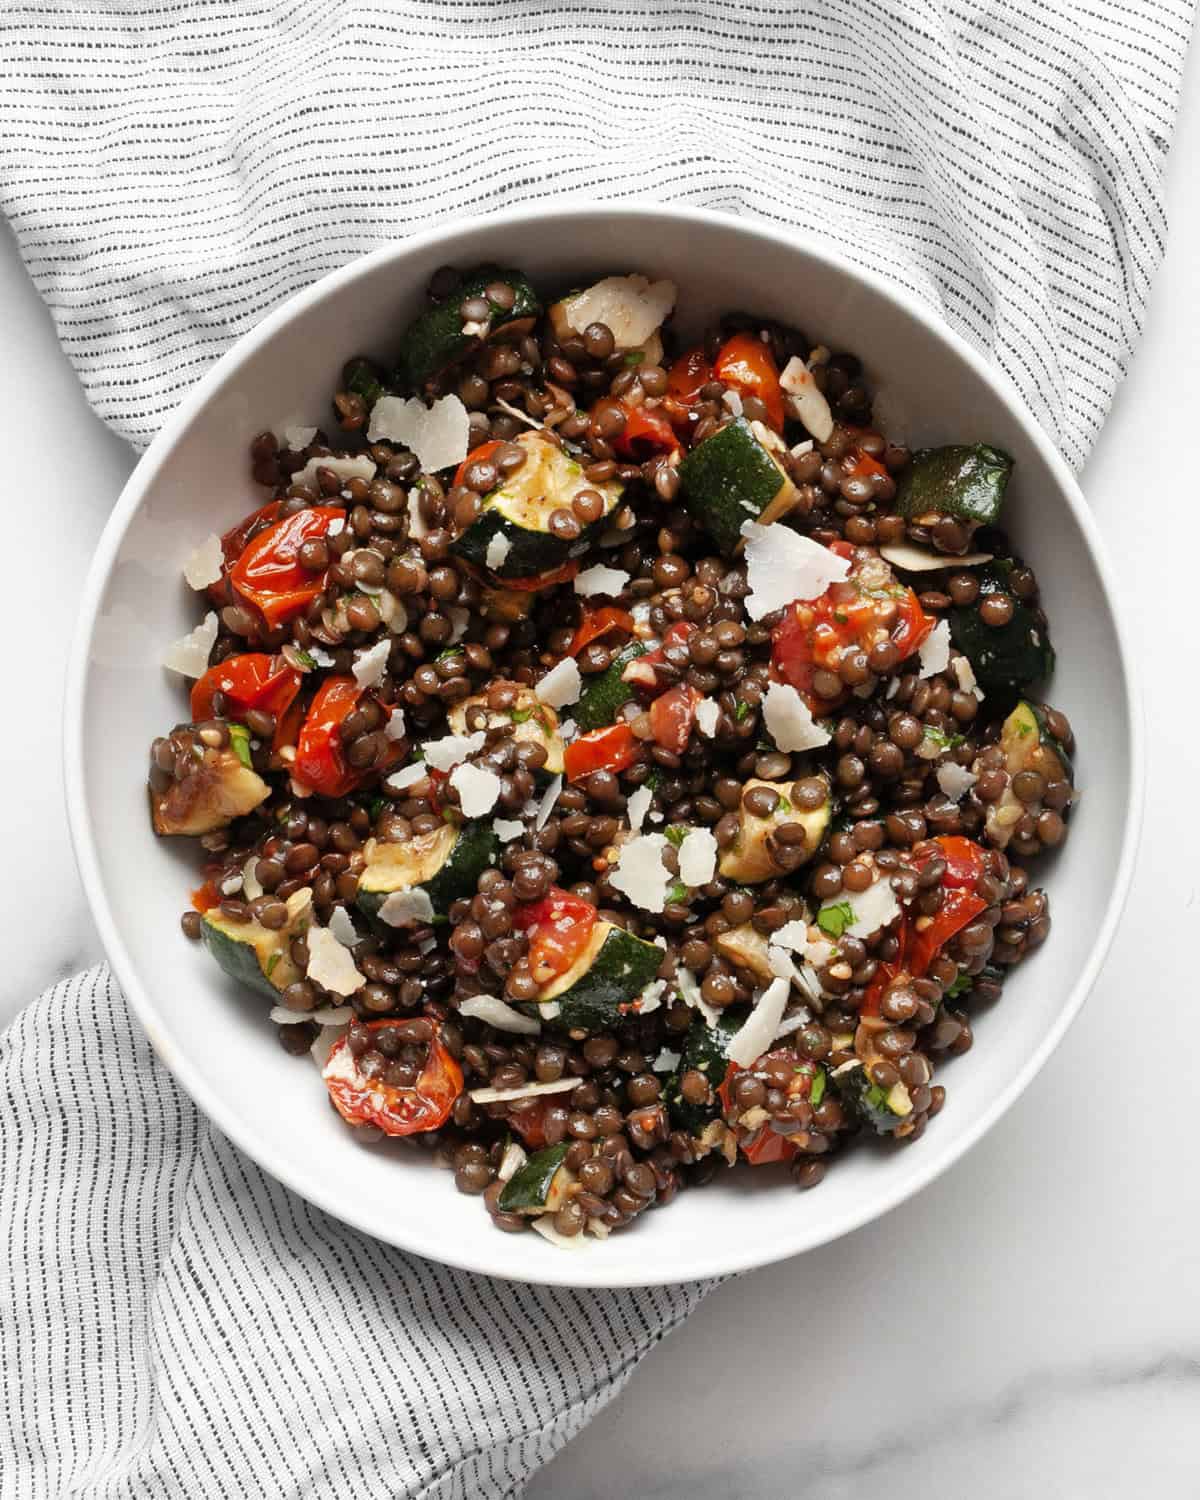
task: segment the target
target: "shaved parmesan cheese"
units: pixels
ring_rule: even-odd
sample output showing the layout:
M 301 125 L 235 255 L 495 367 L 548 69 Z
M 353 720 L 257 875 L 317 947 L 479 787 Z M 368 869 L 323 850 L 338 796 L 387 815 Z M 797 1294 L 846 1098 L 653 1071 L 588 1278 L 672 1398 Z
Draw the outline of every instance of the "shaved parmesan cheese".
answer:
M 461 327 L 462 334 L 470 338 L 480 338 L 488 332 L 489 325 L 486 321 L 472 321 L 464 322 Z
M 721 1012 L 703 998 L 701 986 L 694 973 L 680 964 L 676 972 L 676 982 L 680 997 L 688 1006 L 700 1012 L 709 1027 L 716 1027 L 719 1023 Z
M 428 535 L 430 528 L 422 513 L 420 505 L 420 487 L 413 487 L 408 494 L 408 502 L 409 530 L 410 538 L 418 540 Z
M 791 951 L 802 952 L 808 940 L 808 928 L 805 922 L 791 919 L 771 934 L 770 943 Z
M 853 923 L 842 927 L 840 935 L 847 935 L 858 938 L 866 938 L 893 922 L 901 913 L 901 908 L 888 878 L 881 878 L 862 892 L 843 892 L 836 902 L 826 904 L 821 911 L 848 905 L 853 913 Z
M 493 829 L 500 841 L 505 843 L 522 836 L 525 830 L 525 824 L 520 819 L 511 819 L 497 818 L 493 823 Z
M 341 1027 L 347 1025 L 354 1017 L 355 1013 L 353 1007 L 326 1007 L 309 1012 L 298 1012 L 281 1005 L 272 1008 L 268 1014 L 269 1021 L 279 1025 L 289 1025 L 306 1022 L 314 1022 L 325 1027 Z
M 216 533 L 210 533 L 195 550 L 184 565 L 183 576 L 193 590 L 202 590 L 221 580 L 224 556 L 220 538 Z
M 388 441 L 402 445 L 415 453 L 424 472 L 431 473 L 459 464 L 467 455 L 469 443 L 469 418 L 465 406 L 456 394 L 439 397 L 429 408 L 417 397 L 383 396 L 372 407 L 367 434 L 369 442 Z
M 502 1182 L 506 1182 L 524 1165 L 528 1158 L 527 1154 L 520 1144 L 515 1140 L 511 1140 L 506 1148 L 497 1172 L 497 1178 Z
M 561 792 L 563 784 L 563 777 L 559 775 L 554 777 L 547 787 L 537 807 L 534 824 L 535 831 L 540 831 L 545 825 L 548 820 Z
M 723 393 L 722 402 L 734 417 L 741 417 L 743 410 L 741 395 L 735 390 L 729 389 Z
M 536 685 L 535 694 L 538 699 L 557 709 L 578 702 L 582 689 L 581 675 L 576 660 L 568 656 L 559 661 Z
M 805 1025 L 811 1020 L 811 1012 L 805 1007 L 801 1006 L 794 1013 L 782 1020 L 772 1040 L 777 1040 L 791 1034 Z
M 656 1072 L 672 1072 L 677 1068 L 681 1058 L 681 1053 L 663 1047 L 652 1063 L 652 1070 Z
M 786 979 L 776 978 L 767 987 L 759 998 L 746 1021 L 731 1040 L 727 1052 L 729 1060 L 744 1068 L 750 1067 L 769 1047 L 774 1038 L 790 996 L 790 987 Z
M 649 786 L 642 786 L 629 796 L 627 803 L 627 812 L 631 829 L 635 832 L 639 832 L 644 824 L 645 818 L 653 799 L 653 792 Z
M 310 459 L 292 478 L 292 483 L 318 489 L 317 470 L 323 469 L 331 472 L 343 481 L 359 478 L 369 482 L 376 473 L 376 464 L 366 455 L 345 456 L 322 455 Z
M 511 540 L 500 531 L 493 535 L 488 544 L 485 555 L 485 562 L 488 568 L 497 570 L 501 568 L 511 550 Z
M 393 634 L 401 634 L 408 628 L 408 614 L 406 606 L 387 589 L 381 589 L 375 599 L 383 625 Z
M 696 706 L 696 721 L 701 732 L 708 738 L 712 738 L 716 735 L 720 714 L 720 707 L 716 700 L 709 698 L 704 698 Z
M 202 622 L 185 636 L 171 644 L 164 653 L 162 660 L 163 666 L 186 677 L 199 678 L 207 671 L 209 657 L 218 633 L 218 618 L 215 612 L 209 611 Z
M 832 737 L 826 730 L 816 723 L 810 710 L 795 687 L 788 683 L 770 682 L 762 703 L 763 723 L 780 751 L 793 752 L 812 750 L 828 744 Z
M 245 897 L 249 900 L 254 900 L 263 894 L 263 888 L 256 875 L 257 856 L 252 855 L 246 860 L 242 870 L 242 886 Z
M 470 622 L 470 611 L 464 606 L 448 605 L 444 611 L 452 626 L 452 632 L 450 638 L 450 644 L 456 644 L 465 634 Z
M 344 906 L 338 906 L 333 909 L 328 922 L 328 927 L 338 941 L 347 948 L 352 947 L 358 942 L 358 935 L 351 918 Z
M 548 1020 L 556 1018 L 561 1014 L 561 1005 L 556 1001 L 551 1001 L 539 1005 L 540 1014 L 544 1020 Z
M 427 778 L 427 770 L 423 762 L 416 762 L 403 768 L 385 778 L 384 784 L 391 790 L 404 790 Z
M 313 442 L 317 434 L 317 427 L 308 427 L 290 426 L 284 428 L 282 435 L 284 446 L 294 452 L 301 452 Z
M 232 896 L 243 889 L 243 877 L 241 873 L 235 873 L 223 881 L 220 886 L 221 893 L 228 896 Z
M 529 1082 L 507 1089 L 499 1089 L 487 1086 L 470 1091 L 469 1096 L 474 1103 L 481 1104 L 507 1102 L 518 1099 L 568 1091 L 578 1087 L 581 1081 L 578 1077 L 571 1076 L 550 1082 Z
M 940 766 L 936 773 L 936 779 L 941 790 L 951 801 L 958 802 L 975 783 L 977 778 L 973 772 L 951 760 Z
M 384 639 L 368 649 L 357 652 L 352 667 L 353 676 L 360 686 L 364 688 L 374 686 L 380 682 L 385 675 L 392 642 Z
M 622 845 L 617 854 L 617 863 L 609 874 L 609 882 L 635 905 L 648 912 L 662 912 L 671 878 L 662 857 L 668 843 L 664 834 L 654 833 L 637 835 Z
M 379 919 L 390 926 L 399 927 L 417 926 L 431 923 L 435 915 L 430 897 L 422 888 L 391 892 L 385 899 L 378 912 Z
M 581 596 L 603 595 L 618 596 L 630 583 L 630 574 L 626 571 L 601 564 L 596 564 L 576 575 L 573 584 L 574 591 Z
M 398 707 L 393 707 L 383 729 L 384 737 L 389 741 L 396 741 L 405 737 L 406 731 L 406 724 L 403 710 Z
M 755 420 L 750 423 L 751 431 L 763 447 L 780 455 L 788 453 L 787 445 L 777 433 L 761 421 Z
M 605 278 L 585 291 L 566 300 L 563 305 L 566 322 L 576 333 L 582 334 L 589 324 L 600 321 L 612 331 L 616 349 L 622 351 L 637 348 L 655 333 L 674 308 L 677 293 L 674 283 L 664 280 L 652 283 L 643 275 Z
M 333 517 L 328 524 L 326 534 L 328 536 L 335 536 L 341 534 L 345 528 L 345 517 Z
M 903 571 L 916 572 L 932 571 L 956 567 L 970 567 L 991 561 L 993 555 L 985 553 L 971 553 L 961 556 L 949 556 L 908 542 L 882 545 L 879 550 L 882 557 L 895 567 Z
M 773 943 L 768 943 L 767 950 L 767 961 L 772 975 L 778 978 L 784 978 L 792 982 L 798 980 L 799 976 L 795 963 L 787 952 L 781 947 Z
M 793 356 L 780 374 L 780 381 L 790 413 L 801 422 L 817 442 L 827 442 L 832 434 L 834 425 L 832 413 L 825 397 L 816 384 L 810 370 L 800 358 Z
M 755 621 L 797 600 L 812 600 L 823 594 L 833 582 L 845 580 L 850 570 L 850 562 L 789 527 L 777 524 L 765 526 L 747 520 L 740 529 L 746 540 L 747 577 L 751 592 L 744 602 L 747 612 Z
M 589 1243 L 582 1233 L 571 1236 L 563 1236 L 556 1227 L 554 1214 L 548 1213 L 531 1221 L 531 1228 L 554 1247 L 565 1250 L 578 1251 L 589 1249 Z
M 814 444 L 812 440 L 805 440 L 805 441 L 794 444 L 789 451 L 792 457 L 798 458 L 814 450 Z
M 951 668 L 961 691 L 971 693 L 979 700 L 984 699 L 984 693 L 978 686 L 977 679 L 970 663 L 966 656 L 955 656 L 951 663 Z
M 501 779 L 494 771 L 468 763 L 461 763 L 450 773 L 449 783 L 458 791 L 461 809 L 465 816 L 472 819 L 482 817 L 493 809 L 502 789 Z
M 559 723 L 558 730 L 560 738 L 567 744 L 577 737 L 579 732 L 578 727 L 574 720 L 568 719 L 562 719 Z
M 335 659 L 331 653 L 315 645 L 310 645 L 307 649 L 307 654 L 312 658 L 314 665 L 325 668 L 331 668 L 335 663 Z
M 311 1057 L 320 1071 L 325 1069 L 334 1046 L 345 1034 L 348 1025 L 326 1025 L 321 1027 L 309 1050 Z M 326 1014 L 334 1014 L 332 1010 Z
M 692 828 L 685 836 L 679 848 L 679 877 L 687 885 L 694 888 L 705 885 L 714 878 L 718 851 L 716 839 L 712 832 L 705 828 Z
M 662 996 L 666 988 L 666 980 L 655 980 L 644 988 L 639 998 L 639 1002 L 635 1007 L 637 1014 L 642 1015 L 650 1014 L 660 1008 Z
M 890 680 L 884 694 L 886 700 L 890 700 L 896 696 L 900 686 L 900 678 L 894 675 Z
M 826 938 L 811 938 L 802 951 L 807 963 L 818 969 L 823 968 L 833 961 L 836 951 L 835 945 Z
M 460 1004 L 459 1010 L 462 1015 L 478 1019 L 499 1030 L 520 1034 L 535 1035 L 540 1034 L 541 1024 L 536 1018 L 523 1014 L 496 996 L 482 994 L 471 997 Z
M 348 949 L 342 945 L 330 929 L 313 926 L 306 935 L 308 953 L 307 976 L 327 990 L 338 995 L 347 996 L 362 988 L 367 981 L 364 975 L 358 970 Z
M 437 740 L 427 742 L 424 746 L 424 758 L 426 765 L 440 771 L 449 771 L 460 762 L 483 748 L 486 740 L 486 731 L 479 730 L 466 735 L 448 735 Z
M 951 641 L 948 621 L 944 619 L 937 624 L 918 649 L 920 663 L 919 678 L 925 678 L 944 672 L 949 665 Z

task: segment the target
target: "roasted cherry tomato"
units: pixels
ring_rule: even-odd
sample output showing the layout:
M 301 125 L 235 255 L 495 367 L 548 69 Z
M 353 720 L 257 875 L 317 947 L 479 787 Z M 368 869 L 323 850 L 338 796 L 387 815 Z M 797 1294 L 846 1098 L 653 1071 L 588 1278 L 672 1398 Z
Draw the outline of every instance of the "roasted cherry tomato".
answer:
M 504 590 L 524 592 L 537 592 L 572 580 L 580 570 L 579 560 L 572 559 L 559 568 L 546 573 L 528 577 L 505 577 L 501 580 Z
M 885 561 L 869 553 L 857 559 L 848 578 L 833 584 L 817 600 L 793 602 L 772 632 L 772 668 L 777 677 L 795 687 L 814 711 L 827 710 L 837 699 L 818 699 L 813 692 L 813 674 L 822 667 L 836 674 L 841 655 L 848 646 L 859 646 L 865 653 L 878 644 L 889 640 L 898 652 L 897 662 L 914 653 L 935 625 L 933 618 L 923 611 L 915 593 L 897 581 Z M 854 550 L 836 542 L 830 549 L 844 556 Z
M 191 903 L 194 909 L 202 914 L 218 906 L 221 900 L 221 894 L 213 880 L 209 879 L 191 892 Z
M 642 462 L 657 455 L 670 453 L 678 448 L 678 440 L 667 414 L 660 408 L 621 402 L 626 419 L 624 429 L 613 441 L 613 446 L 619 454 L 636 462 Z
M 454 486 L 459 487 L 464 485 L 466 472 L 470 465 L 478 461 L 487 461 L 504 444 L 499 440 L 489 440 L 480 445 L 470 452 L 458 467 L 454 479 Z
M 667 395 L 686 407 L 698 403 L 700 390 L 713 379 L 713 371 L 702 348 L 695 347 L 679 355 L 672 363 L 668 372 Z
M 657 696 L 650 705 L 649 714 L 653 738 L 660 747 L 678 755 L 686 749 L 696 717 L 697 704 L 701 701 L 701 695 L 690 685 L 680 683 Z
M 907 968 L 914 977 L 925 977 L 934 958 L 947 942 L 986 909 L 987 902 L 968 889 L 944 887 L 941 906 L 923 929 L 913 923 L 913 933 L 907 956 Z
M 676 621 L 664 633 L 661 645 L 630 661 L 622 671 L 622 680 L 650 692 L 661 692 L 667 685 L 656 670 L 657 666 L 665 661 L 665 648 L 685 642 L 699 627 L 692 621 Z
M 288 711 L 299 693 L 302 674 L 281 658 L 261 653 L 248 653 L 228 658 L 211 668 L 194 684 L 191 695 L 191 713 L 194 723 L 214 717 L 213 700 L 217 693 L 223 694 L 227 701 L 224 717 L 240 721 L 248 711 L 256 709 L 275 715 L 277 726 L 273 742 L 276 747 L 290 741 L 287 737 Z
M 278 520 L 283 503 L 275 499 L 245 517 L 222 535 L 221 544 L 226 572 L 240 557 L 252 534 L 256 534 Z
M 603 606 L 585 614 L 568 647 L 567 654 L 573 657 L 578 655 L 589 643 L 613 631 L 622 631 L 631 635 L 634 629 L 634 619 L 629 613 L 614 606 Z
M 597 910 L 592 904 L 553 886 L 547 896 L 540 901 L 517 908 L 514 914 L 514 926 L 529 933 L 528 959 L 532 976 L 539 985 L 544 985 L 568 970 L 585 949 L 597 919 Z
M 744 332 L 735 335 L 722 346 L 714 365 L 713 376 L 743 397 L 757 397 L 766 409 L 768 425 L 778 432 L 782 431 L 784 423 L 784 400 L 778 370 L 768 346 L 755 335 Z
M 908 858 L 919 870 L 924 868 L 934 856 L 935 852 L 945 861 L 946 867 L 941 883 L 944 888 L 973 889 L 976 882 L 986 869 L 984 851 L 978 843 L 961 835 L 937 836 L 921 844 Z
M 853 453 L 854 462 L 851 468 L 847 471 L 847 477 L 889 477 L 888 470 L 879 460 L 866 453 L 856 449 Z
M 507 1126 L 520 1136 L 530 1151 L 538 1151 L 547 1144 L 545 1134 L 545 1119 L 547 1110 L 551 1107 L 551 1100 L 543 1097 L 533 1100 L 529 1108 L 516 1111 L 510 1109 L 506 1118 Z
M 329 797 L 340 797 L 354 789 L 366 776 L 394 762 L 401 755 L 400 742 L 388 741 L 388 753 L 382 762 L 362 771 L 350 767 L 344 757 L 340 731 L 343 720 L 356 708 L 366 692 L 352 676 L 335 676 L 326 679 L 314 698 L 300 730 L 292 773 L 295 780 L 308 790 Z
M 332 1100 L 341 1117 L 352 1125 L 372 1124 L 390 1136 L 403 1136 L 437 1129 L 446 1121 L 463 1087 L 462 1069 L 442 1042 L 440 1025 L 435 1030 L 424 1066 L 413 1086 L 402 1088 L 363 1075 L 344 1035 L 334 1044 L 322 1074 Z M 394 1024 L 386 1019 L 365 1023 L 374 1032 Z
M 279 625 L 299 614 L 324 588 L 326 573 L 312 573 L 302 567 L 297 559 L 300 548 L 304 542 L 325 536 L 334 520 L 345 518 L 345 509 L 335 506 L 320 506 L 303 510 L 276 522 L 248 543 L 231 572 L 231 580 L 238 593 L 261 610 L 269 626 Z
M 769 1124 L 764 1124 L 751 1136 L 739 1145 L 739 1150 L 743 1158 L 752 1165 L 768 1165 L 791 1160 L 796 1154 L 797 1148 L 790 1138 L 773 1130 Z
M 576 781 L 598 770 L 620 771 L 637 760 L 638 749 L 637 742 L 628 723 L 623 722 L 583 735 L 567 744 L 564 754 L 564 769 L 568 781 Z

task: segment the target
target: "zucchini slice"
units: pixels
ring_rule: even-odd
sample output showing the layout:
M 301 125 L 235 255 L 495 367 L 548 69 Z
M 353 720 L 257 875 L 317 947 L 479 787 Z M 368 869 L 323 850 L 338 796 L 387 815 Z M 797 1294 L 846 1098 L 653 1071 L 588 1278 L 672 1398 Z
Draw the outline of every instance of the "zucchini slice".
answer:
M 479 567 L 488 567 L 488 552 L 494 537 L 501 536 L 510 544 L 502 562 L 490 572 L 501 578 L 529 577 L 554 570 L 583 555 L 604 529 L 605 518 L 616 509 L 624 488 L 617 480 L 594 484 L 585 477 L 580 462 L 537 431 L 526 431 L 514 440 L 526 451 L 526 462 L 484 498 L 480 514 L 452 544 L 452 552 Z M 574 496 L 584 489 L 599 492 L 605 504 L 602 517 L 583 528 L 576 540 L 568 541 L 553 535 L 549 525 L 551 515 L 559 509 L 570 511 Z
M 901 1080 L 886 1090 L 871 1080 L 863 1063 L 857 1059 L 852 1059 L 832 1071 L 831 1077 L 841 1099 L 861 1121 L 882 1135 L 893 1133 L 912 1114 L 913 1106 L 907 1089 Z
M 232 745 L 219 749 L 204 747 L 197 738 L 192 745 L 196 753 L 195 763 L 182 778 L 175 780 L 163 793 L 149 792 L 152 825 L 155 833 L 162 836 L 197 836 L 226 827 L 237 818 L 249 814 L 270 796 L 270 787 L 261 777 L 241 760 Z
M 739 416 L 694 448 L 681 462 L 678 470 L 685 506 L 694 519 L 708 531 L 724 554 L 731 557 L 744 543 L 740 528 L 748 519 L 766 525 L 787 514 L 796 505 L 797 491 L 781 465 L 754 434 L 749 422 Z
M 565 1202 L 574 1177 L 564 1164 L 570 1141 L 564 1141 L 534 1153 L 506 1183 L 498 1201 L 500 1211 L 535 1216 L 556 1212 Z
M 781 875 L 780 869 L 772 860 L 767 848 L 767 839 L 777 827 L 786 822 L 800 823 L 806 830 L 803 864 L 812 859 L 823 844 L 831 822 L 833 807 L 832 792 L 827 783 L 826 801 L 812 811 L 797 809 L 790 800 L 791 783 L 776 783 L 752 777 L 745 783 L 744 792 L 758 786 L 778 793 L 779 801 L 770 818 L 761 818 L 747 812 L 743 801 L 740 832 L 734 842 L 721 856 L 717 869 L 722 877 L 745 884 L 757 884 Z
M 583 1034 L 610 1029 L 627 1017 L 629 1007 L 656 975 L 663 959 L 663 951 L 656 945 L 645 941 L 602 919 L 595 923 L 586 948 L 572 966 L 545 986 L 538 997 L 539 1006 L 556 1000 L 560 1009 L 551 1024 L 561 1029 Z
M 950 446 L 916 451 L 899 481 L 895 504 L 896 512 L 914 522 L 947 514 L 973 525 L 993 525 L 998 519 L 1013 466 L 1013 459 L 1001 450 L 982 444 L 968 446 Z M 947 565 L 954 566 L 954 558 L 947 558 Z
M 365 850 L 367 862 L 360 879 L 356 904 L 373 921 L 377 916 L 388 895 L 401 891 L 423 889 L 429 897 L 436 915 L 445 916 L 454 900 L 474 895 L 480 873 L 497 861 L 499 844 L 489 820 L 464 823 L 450 822 L 402 843 L 370 842 Z
M 223 970 L 232 978 L 272 999 L 303 976 L 290 957 L 290 941 L 307 930 L 311 917 L 311 890 L 302 887 L 287 900 L 288 920 L 280 930 L 268 929 L 256 920 L 238 924 L 223 915 L 217 907 L 203 915 L 200 935 L 203 945 Z M 296 1020 L 305 1019 L 299 1012 Z
M 985 829 L 990 842 L 1001 850 L 1007 846 L 1015 826 L 1027 812 L 1036 817 L 1043 809 L 1039 800 L 1029 804 L 1020 801 L 1013 789 L 1012 779 L 1024 771 L 1037 772 L 1046 783 L 1066 781 L 1073 786 L 1073 766 L 1067 750 L 1050 732 L 1043 706 L 1022 698 L 1007 717 L 1001 729 L 1000 743 L 1009 782 L 1000 798 L 988 805 Z M 977 760 L 976 775 L 981 766 Z
M 392 383 L 400 392 L 417 390 L 484 340 L 505 329 L 509 338 L 530 330 L 541 309 L 539 298 L 525 275 L 517 270 L 485 265 L 465 273 L 458 287 L 446 300 L 425 310 L 405 329 Z M 507 283 L 516 295 L 512 308 L 505 310 L 490 303 L 486 331 L 474 334 L 464 333 L 460 307 L 465 299 L 483 296 L 486 286 L 499 282 Z
M 623 680 L 624 670 L 628 663 L 646 653 L 647 647 L 638 640 L 630 640 L 618 653 L 605 671 L 587 679 L 587 683 L 572 711 L 572 716 L 580 731 L 588 732 L 614 723 L 621 708 L 635 696 L 635 688 Z
M 490 730 L 499 726 L 511 727 L 513 741 L 541 744 L 547 753 L 547 759 L 536 775 L 549 779 L 564 772 L 564 743 L 558 729 L 559 721 L 555 710 L 539 700 L 532 689 L 521 686 L 512 710 L 489 710 L 486 693 L 462 700 L 447 711 L 447 720 L 451 731 L 459 736 L 481 727 Z M 472 709 L 483 711 L 484 718 L 479 712 L 471 714 Z
M 969 660 L 979 686 L 986 691 L 1011 692 L 1046 677 L 1052 672 L 1055 658 L 1050 641 L 1029 607 L 1010 593 L 1009 580 L 1015 565 L 1010 559 L 998 559 L 978 570 L 979 599 L 971 605 L 954 607 L 948 613 L 952 642 Z M 1006 625 L 998 627 L 986 625 L 979 614 L 979 602 L 988 594 L 1007 593 L 1013 602 L 1013 614 Z
M 733 1037 L 744 1023 L 748 1012 L 744 1005 L 721 1012 L 716 1025 L 711 1027 L 700 1017 L 694 1020 L 687 1031 L 677 1067 L 664 1089 L 663 1098 L 673 1125 L 694 1137 L 699 1135 L 707 1123 L 716 1118 L 720 1112 L 720 1104 L 715 1093 L 724 1081 L 728 1070 L 727 1049 Z M 692 1103 L 683 1097 L 682 1078 L 689 1071 L 698 1071 L 706 1077 L 713 1093 L 708 1102 Z
M 754 975 L 769 982 L 776 977 L 768 960 L 768 939 L 748 922 L 718 935 L 713 944 L 722 955 Z

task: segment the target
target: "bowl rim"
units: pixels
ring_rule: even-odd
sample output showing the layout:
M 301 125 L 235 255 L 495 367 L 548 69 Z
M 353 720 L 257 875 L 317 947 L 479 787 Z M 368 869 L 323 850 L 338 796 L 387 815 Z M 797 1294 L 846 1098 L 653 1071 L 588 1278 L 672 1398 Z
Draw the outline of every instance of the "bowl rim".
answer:
M 1075 1020 L 1105 961 L 1129 892 L 1141 829 L 1145 776 L 1141 693 L 1107 548 L 1071 469 L 1030 412 L 1013 383 L 928 306 L 904 288 L 857 264 L 813 234 L 715 210 L 631 198 L 618 202 L 570 197 L 517 206 L 494 214 L 457 217 L 357 257 L 286 299 L 241 336 L 190 389 L 139 459 L 105 524 L 81 592 L 66 673 L 62 747 L 68 827 L 83 888 L 111 968 L 159 1058 L 207 1118 L 267 1173 L 336 1219 L 400 1249 L 467 1271 L 535 1284 L 580 1287 L 631 1287 L 678 1283 L 682 1275 L 666 1264 L 635 1272 L 606 1264 L 602 1253 L 585 1257 L 549 1256 L 536 1275 L 454 1242 L 441 1243 L 420 1224 L 399 1226 L 399 1232 L 382 1232 L 368 1214 L 333 1203 L 321 1184 L 300 1183 L 289 1157 L 245 1133 L 217 1095 L 159 1029 L 156 1005 L 139 977 L 106 898 L 85 790 L 84 713 L 91 645 L 97 614 L 119 549 L 148 492 L 194 415 L 244 361 L 281 328 L 342 287 L 385 263 L 443 243 L 451 247 L 462 235 L 503 230 L 533 221 L 602 213 L 611 218 L 656 218 L 677 229 L 715 224 L 784 250 L 796 250 L 872 291 L 918 321 L 974 372 L 1009 411 L 1050 469 L 1084 538 L 1110 608 L 1122 671 L 1130 793 L 1122 828 L 1120 854 L 1091 952 L 1039 1045 L 981 1115 L 923 1163 L 914 1176 L 834 1217 L 763 1245 L 750 1238 L 740 1252 L 711 1254 L 701 1245 L 691 1257 L 684 1279 L 721 1276 L 764 1266 L 825 1245 L 873 1221 L 922 1191 L 983 1138 L 1033 1081 Z

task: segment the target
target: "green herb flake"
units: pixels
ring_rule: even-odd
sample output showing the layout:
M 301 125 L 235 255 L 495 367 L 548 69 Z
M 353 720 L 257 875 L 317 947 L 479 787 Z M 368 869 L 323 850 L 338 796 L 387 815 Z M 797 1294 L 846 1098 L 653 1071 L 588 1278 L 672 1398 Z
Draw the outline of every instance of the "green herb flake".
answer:
M 271 955 L 266 964 L 265 973 L 266 977 L 270 979 L 276 966 L 282 956 L 281 952 L 277 951 Z
M 229 733 L 232 746 L 240 762 L 248 769 L 252 769 L 252 760 L 250 746 L 250 735 L 248 729 L 240 724 L 229 724 Z
M 793 811 L 793 804 L 786 796 L 780 795 L 779 801 L 776 812 L 788 817 Z
M 735 721 L 739 723 L 744 721 L 752 712 L 752 708 L 750 704 L 740 699 L 736 704 L 735 713 Z
M 688 893 L 688 888 L 682 881 L 675 881 L 667 890 L 666 897 L 667 904 L 681 904 L 687 901 Z
M 1018 727 L 1018 732 L 1021 737 L 1025 737 L 1034 732 L 1034 726 L 1026 722 L 1022 721 Z
M 306 670 L 314 670 L 317 664 L 315 660 L 308 652 L 298 648 L 293 648 L 292 654 L 294 659 Z
M 374 795 L 368 801 L 367 810 L 372 823 L 378 818 L 385 808 L 387 804 L 386 799 L 381 795 Z
M 626 367 L 635 367 L 643 363 L 646 357 L 644 350 L 632 350 L 625 354 L 623 362 Z
M 965 737 L 960 734 L 949 735 L 940 728 L 926 724 L 924 728 L 924 736 L 942 749 L 953 749 L 962 744 Z
M 521 724 L 526 722 L 533 718 L 535 712 L 533 708 L 527 708 L 523 709 L 515 709 L 510 712 L 509 717 L 514 724 Z
M 809 1096 L 809 1102 L 814 1108 L 820 1105 L 826 1090 L 826 1075 L 823 1069 L 819 1068 L 813 1077 Z
M 965 972 L 961 972 L 956 977 L 953 983 L 946 992 L 945 998 L 956 999 L 970 992 L 973 987 L 972 977 Z
M 690 829 L 683 825 L 668 825 L 665 831 L 665 836 L 670 843 L 677 848 L 681 846 Z
M 853 925 L 855 918 L 854 909 L 847 900 L 822 907 L 817 914 L 816 921 L 819 928 L 829 936 L 836 939 L 841 937 L 849 927 Z

